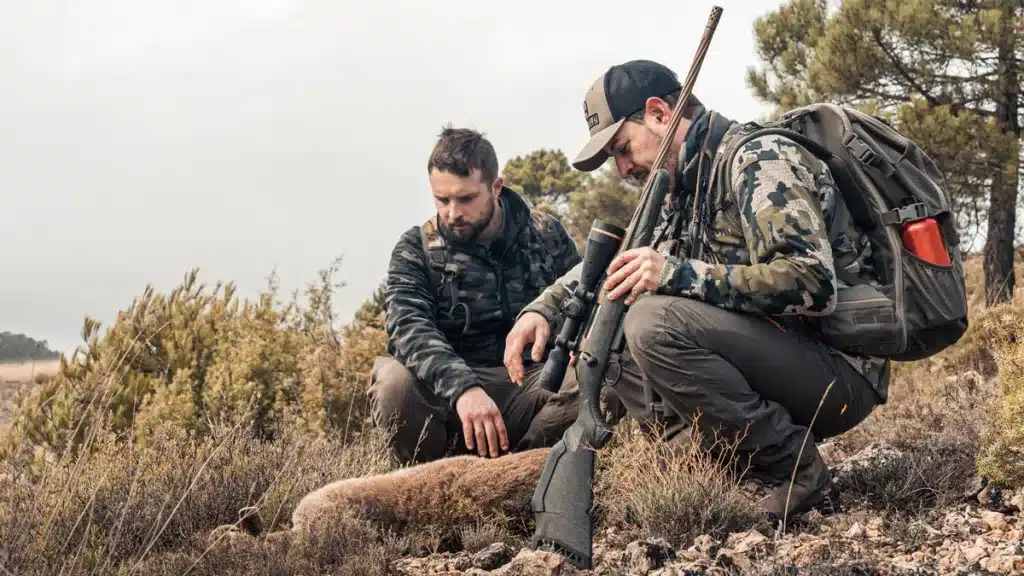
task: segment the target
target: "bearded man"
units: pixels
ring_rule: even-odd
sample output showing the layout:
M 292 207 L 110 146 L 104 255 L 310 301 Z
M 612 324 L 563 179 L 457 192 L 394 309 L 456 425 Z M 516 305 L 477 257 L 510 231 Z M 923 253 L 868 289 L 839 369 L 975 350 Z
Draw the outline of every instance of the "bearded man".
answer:
M 476 130 L 444 127 L 427 161 L 428 177 L 437 212 L 433 217 L 403 233 L 392 251 L 386 282 L 385 306 L 389 356 L 376 358 L 368 393 L 374 424 L 391 430 L 391 447 L 402 463 L 420 463 L 468 451 L 495 458 L 502 453 L 552 445 L 576 418 L 578 389 L 570 370 L 558 394 L 538 387 L 547 342 L 541 342 L 524 353 L 525 375 L 512 381 L 503 363 L 506 337 L 520 311 L 581 260 L 573 239 L 555 218 L 532 208 L 529 203 L 502 182 L 493 145 Z

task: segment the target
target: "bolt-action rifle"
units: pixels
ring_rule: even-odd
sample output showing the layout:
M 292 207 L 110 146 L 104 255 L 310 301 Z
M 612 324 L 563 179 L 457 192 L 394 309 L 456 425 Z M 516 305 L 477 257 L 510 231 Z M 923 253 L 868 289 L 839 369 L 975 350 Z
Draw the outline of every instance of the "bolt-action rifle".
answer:
M 578 568 L 591 569 L 593 541 L 593 481 L 596 452 L 610 440 L 612 430 L 600 412 L 600 394 L 610 361 L 623 350 L 622 324 L 627 308 L 623 299 L 607 300 L 599 287 L 614 256 L 623 251 L 650 245 L 668 190 L 670 178 L 663 166 L 680 121 L 682 108 L 688 99 L 723 10 L 714 6 L 671 118 L 669 126 L 630 223 L 627 229 L 596 219 L 589 232 L 579 279 L 566 285 L 568 292 L 560 310 L 564 320 L 540 378 L 540 386 L 549 390 L 557 390 L 569 365 L 570 355 L 578 353 L 577 375 L 580 391 L 579 413 L 575 422 L 552 448 L 531 501 L 537 527 L 530 544 L 535 548 L 559 553 Z M 585 342 L 580 353 L 581 335 Z

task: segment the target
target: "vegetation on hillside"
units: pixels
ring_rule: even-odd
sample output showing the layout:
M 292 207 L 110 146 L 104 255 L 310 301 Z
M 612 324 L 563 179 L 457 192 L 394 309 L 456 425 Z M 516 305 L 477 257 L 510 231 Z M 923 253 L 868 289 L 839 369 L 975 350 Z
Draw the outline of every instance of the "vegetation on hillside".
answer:
M 20 362 L 34 360 L 46 360 L 55 359 L 60 356 L 59 352 L 51 350 L 45 340 L 40 341 L 23 334 L 4 331 L 0 333 L 0 363 L 11 362 Z

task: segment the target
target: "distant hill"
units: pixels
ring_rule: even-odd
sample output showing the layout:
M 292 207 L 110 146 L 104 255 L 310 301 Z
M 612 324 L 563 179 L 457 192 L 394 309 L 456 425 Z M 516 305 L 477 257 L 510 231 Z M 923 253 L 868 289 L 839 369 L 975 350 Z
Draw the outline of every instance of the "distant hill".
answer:
M 23 334 L 2 331 L 0 335 L 0 362 L 6 363 L 13 362 L 21 362 L 33 360 L 50 360 L 59 358 L 59 352 L 51 350 L 45 340 L 36 340 Z

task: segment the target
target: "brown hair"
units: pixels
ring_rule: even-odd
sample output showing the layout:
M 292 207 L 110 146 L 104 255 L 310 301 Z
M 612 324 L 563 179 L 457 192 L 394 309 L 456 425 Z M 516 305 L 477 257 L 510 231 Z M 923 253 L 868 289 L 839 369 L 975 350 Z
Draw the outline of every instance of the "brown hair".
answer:
M 474 169 L 480 170 L 482 182 L 489 184 L 493 183 L 499 172 L 497 157 L 493 145 L 479 132 L 466 128 L 454 128 L 450 125 L 445 125 L 442 130 L 429 158 L 427 167 L 428 173 L 435 169 L 462 177 L 469 177 Z

